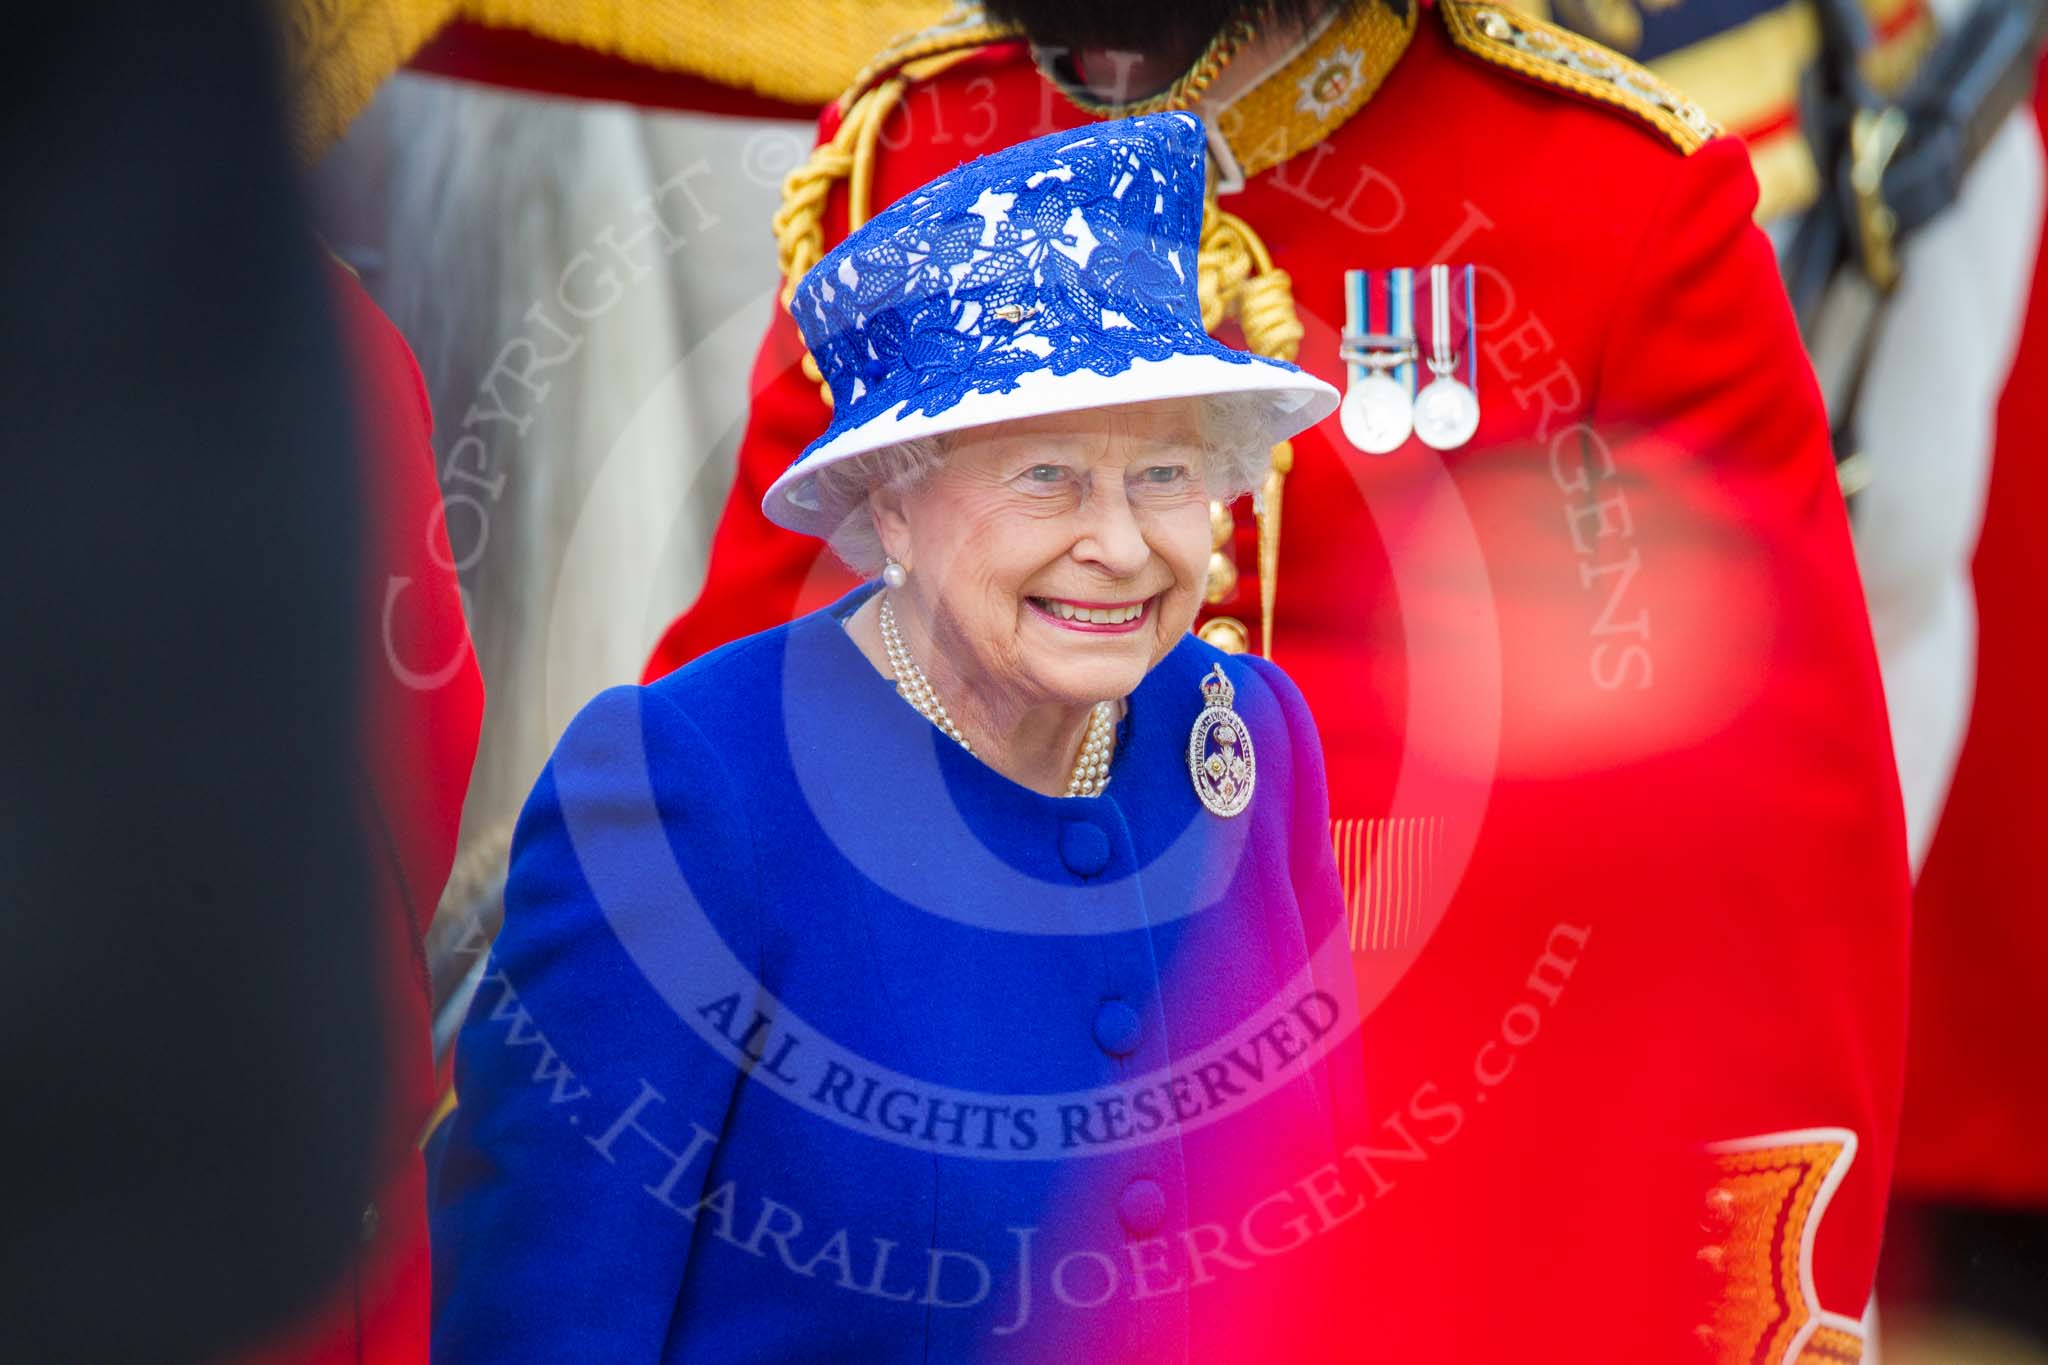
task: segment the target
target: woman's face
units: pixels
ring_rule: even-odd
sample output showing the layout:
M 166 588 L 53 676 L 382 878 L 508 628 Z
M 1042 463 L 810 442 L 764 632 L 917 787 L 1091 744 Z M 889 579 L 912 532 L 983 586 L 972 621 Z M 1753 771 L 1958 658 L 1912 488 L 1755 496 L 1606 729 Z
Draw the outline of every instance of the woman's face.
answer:
M 873 496 L 874 513 L 885 548 L 910 571 L 907 587 L 949 671 L 1018 705 L 1086 704 L 1127 695 L 1190 628 L 1198 609 L 1210 547 L 1206 460 L 1196 408 L 1187 402 L 1159 402 L 1033 419 L 962 433 L 950 439 L 940 469 L 914 493 Z

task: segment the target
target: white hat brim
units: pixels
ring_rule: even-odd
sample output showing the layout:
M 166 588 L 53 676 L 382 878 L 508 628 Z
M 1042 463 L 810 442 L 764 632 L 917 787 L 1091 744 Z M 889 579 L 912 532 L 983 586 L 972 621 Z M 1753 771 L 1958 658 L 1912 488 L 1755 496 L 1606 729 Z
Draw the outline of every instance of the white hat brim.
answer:
M 1305 372 L 1255 356 L 1239 363 L 1208 354 L 1181 352 L 1156 360 L 1138 358 L 1119 374 L 1105 375 L 1085 369 L 1061 376 L 1048 369 L 1026 372 L 1007 393 L 970 393 L 935 416 L 906 410 L 904 403 L 813 448 L 777 478 L 763 497 L 762 510 L 769 520 L 787 529 L 824 538 L 835 531 L 851 508 L 821 506 L 814 478 L 826 466 L 920 438 L 1047 415 L 1173 399 L 1197 399 L 1231 395 L 1262 395 L 1269 401 L 1253 408 L 1267 417 L 1266 445 L 1288 439 L 1325 418 L 1337 408 L 1341 397 L 1331 385 Z

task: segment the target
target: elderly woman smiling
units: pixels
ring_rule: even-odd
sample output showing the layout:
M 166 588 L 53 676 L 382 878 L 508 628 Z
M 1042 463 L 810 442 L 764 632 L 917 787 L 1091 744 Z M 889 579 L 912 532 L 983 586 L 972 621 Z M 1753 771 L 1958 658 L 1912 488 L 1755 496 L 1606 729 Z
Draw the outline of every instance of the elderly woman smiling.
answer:
M 1264 471 L 1258 426 L 1233 404 L 1164 400 L 1019 419 L 999 426 L 921 440 L 827 468 L 816 477 L 823 501 L 861 511 L 842 517 L 831 545 L 857 571 L 882 574 L 890 590 L 867 598 L 846 625 L 876 666 L 907 686 L 912 704 L 996 771 L 1033 790 L 1060 795 L 1098 794 L 1107 781 L 1122 700 L 1187 633 L 1199 605 L 1211 544 L 1209 501 L 1238 497 Z
M 1203 201 L 1204 137 L 1193 117 L 1169 113 L 1039 140 L 975 161 L 877 215 L 804 277 L 791 306 L 834 396 L 833 424 L 765 495 L 772 518 L 823 538 L 874 581 L 833 606 L 710 654 L 653 685 L 603 693 L 569 727 L 521 816 L 500 936 L 456 1052 L 457 1106 L 433 1170 L 437 1361 L 1158 1360 L 1267 1358 L 1342 1330 L 1326 1292 L 1340 1230 L 1363 1205 L 1344 1168 L 1345 1134 L 1361 1115 L 1355 1015 L 1315 729 L 1296 690 L 1270 663 L 1221 654 L 1190 636 L 1210 549 L 1210 504 L 1255 486 L 1271 445 L 1332 411 L 1335 392 L 1296 369 L 1233 352 L 1202 332 L 1192 276 Z

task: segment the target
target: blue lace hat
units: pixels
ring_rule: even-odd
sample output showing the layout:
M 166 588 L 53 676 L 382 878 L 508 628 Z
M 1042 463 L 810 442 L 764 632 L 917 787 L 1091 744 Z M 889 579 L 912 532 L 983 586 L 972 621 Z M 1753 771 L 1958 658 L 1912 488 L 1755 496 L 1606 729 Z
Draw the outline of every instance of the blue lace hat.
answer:
M 823 505 L 815 475 L 825 465 L 923 437 L 1034 416 L 1164 399 L 1239 396 L 1270 446 L 1323 419 L 1340 401 L 1334 388 L 1292 365 L 1248 354 L 1212 339 L 1203 327 L 1197 289 L 1197 261 L 1205 191 L 1206 141 L 1199 119 L 1175 111 L 1109 122 L 1033 140 L 975 159 L 898 201 L 857 229 L 801 279 L 790 309 L 833 395 L 832 424 L 765 493 L 764 514 L 783 527 L 826 537 L 851 508 Z

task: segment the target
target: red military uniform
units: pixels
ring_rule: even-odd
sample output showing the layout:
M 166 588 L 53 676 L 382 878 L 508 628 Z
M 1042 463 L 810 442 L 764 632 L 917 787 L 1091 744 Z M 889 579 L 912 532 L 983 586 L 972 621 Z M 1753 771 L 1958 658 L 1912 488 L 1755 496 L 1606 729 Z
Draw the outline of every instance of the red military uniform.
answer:
M 1373 1128 L 1352 1155 L 1369 1247 L 1352 1309 L 1361 1360 L 1859 1359 L 1891 1165 L 1902 1064 L 1908 891 L 1902 824 L 1879 684 L 1818 397 L 1766 243 L 1750 223 L 1757 188 L 1742 147 L 1623 59 L 1487 4 L 1447 0 L 1421 12 L 1375 3 L 1352 8 L 1206 116 L 1246 183 L 1220 199 L 1291 282 L 1303 366 L 1342 386 L 1343 272 L 1448 263 L 1477 266 L 1478 436 L 1444 455 L 1411 441 L 1384 458 L 1360 453 L 1331 419 L 1294 442 L 1274 582 L 1261 585 L 1251 511 L 1238 509 L 1235 592 L 1217 605 L 1260 646 L 1261 588 L 1275 592 L 1272 654 L 1304 688 L 1322 733 L 1361 990 Z M 843 236 L 854 192 L 877 208 L 978 151 L 1086 120 L 1014 43 L 959 25 L 901 49 L 823 120 L 824 153 L 795 178 L 780 228 L 801 267 L 803 213 L 822 202 L 824 244 Z M 828 420 L 792 323 L 778 315 L 756 363 L 753 409 L 702 597 L 662 641 L 649 675 L 825 601 L 847 583 L 823 547 L 764 521 L 761 492 Z M 1235 316 L 1270 337 L 1280 283 L 1268 275 Z M 1712 1183 L 1687 1157 L 1715 1143 Z
M 288 1330 L 238 1359 L 241 1365 L 341 1365 L 344 1361 L 426 1365 L 430 1295 L 424 1168 L 417 1145 L 439 1097 L 431 1040 L 431 996 L 422 938 L 448 875 L 479 735 L 484 696 L 447 538 L 432 446 L 429 399 L 409 346 L 352 275 L 337 263 L 330 270 L 333 303 L 354 370 L 364 489 L 361 812 L 375 881 L 390 1101 L 377 1146 L 376 1197 L 363 1209 L 359 1253 L 322 1304 Z M 285 1082 L 251 1078 L 257 1088 Z

